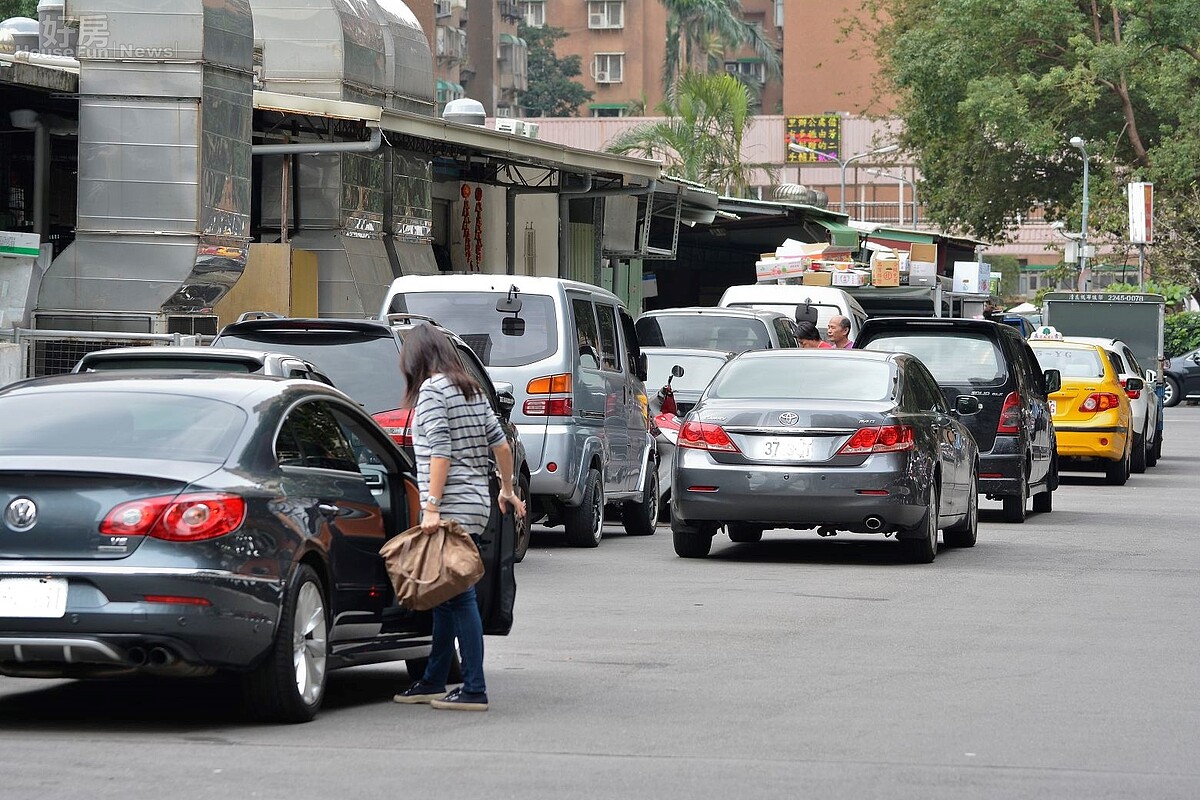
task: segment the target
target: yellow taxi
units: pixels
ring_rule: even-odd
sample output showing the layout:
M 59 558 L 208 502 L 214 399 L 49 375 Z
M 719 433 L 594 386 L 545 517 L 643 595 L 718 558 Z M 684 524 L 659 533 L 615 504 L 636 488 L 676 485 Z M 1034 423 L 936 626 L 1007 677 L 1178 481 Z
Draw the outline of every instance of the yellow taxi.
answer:
M 1067 340 L 1051 326 L 1043 326 L 1034 331 L 1028 341 L 1044 370 L 1055 369 L 1061 374 L 1061 389 L 1048 397 L 1056 435 L 1057 450 L 1060 460 L 1104 462 L 1107 483 L 1114 485 L 1124 485 L 1130 474 L 1133 433 L 1131 406 L 1126 392 L 1130 385 L 1122 386 L 1118 373 L 1102 346 Z

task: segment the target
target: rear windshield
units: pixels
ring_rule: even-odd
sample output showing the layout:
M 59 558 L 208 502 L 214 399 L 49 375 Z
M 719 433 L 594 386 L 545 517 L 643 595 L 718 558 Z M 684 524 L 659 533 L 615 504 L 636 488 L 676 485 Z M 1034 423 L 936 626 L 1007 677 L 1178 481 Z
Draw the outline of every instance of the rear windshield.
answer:
M 1002 385 L 1007 379 L 1008 373 L 1005 361 L 999 347 L 988 336 L 965 333 L 951 333 L 930 331 L 877 336 L 864 346 L 867 350 L 910 353 L 920 359 L 940 385 L 960 385 L 981 386 Z
M 737 303 L 731 303 L 728 307 L 749 308 L 780 312 L 794 319 L 797 308 L 796 304 Z M 842 309 L 836 305 L 811 303 L 811 307 L 817 310 L 817 325 L 819 329 L 824 329 L 832 317 L 844 314 Z
M 487 367 L 524 366 L 551 356 L 558 350 L 559 328 L 553 298 L 545 295 L 519 293 L 521 307 L 518 313 L 496 311 L 496 303 L 508 297 L 508 292 L 410 292 L 394 296 L 389 309 L 394 313 L 411 313 L 428 317 L 459 335 L 475 352 Z M 524 331 L 519 333 L 512 329 L 506 333 L 502 328 L 502 321 L 517 317 L 524 321 Z
M 97 359 L 85 362 L 82 371 L 162 370 L 182 370 L 239 373 L 258 372 L 258 365 L 239 359 L 232 360 L 208 358 L 177 358 L 153 356 L 151 357 L 126 357 Z
M 220 463 L 226 461 L 248 417 L 239 407 L 217 400 L 173 394 L 113 392 L 100 391 L 85 393 L 43 393 L 0 397 L 0 456 L 74 456 L 163 459 Z
M 865 359 L 818 353 L 816 357 L 784 358 L 750 358 L 733 361 L 713 382 L 708 389 L 708 397 L 726 399 L 753 399 L 757 398 L 874 401 L 890 398 L 893 390 L 892 367 L 888 363 Z
M 768 349 L 771 345 L 766 325 L 762 320 L 737 317 L 723 317 L 713 314 L 691 315 L 661 315 L 641 317 L 635 324 L 640 346 L 686 347 L 740 352 L 752 349 Z
M 1072 348 L 1045 346 L 1035 346 L 1033 349 L 1043 370 L 1050 369 L 1058 369 L 1062 378 L 1082 378 L 1103 377 L 1105 373 L 1100 358 L 1100 352 L 1091 348 Z
M 700 392 L 706 388 L 718 370 L 726 363 L 726 359 L 712 356 L 655 353 L 651 351 L 643 351 L 647 357 L 647 375 L 646 386 L 655 391 L 666 383 L 674 365 L 684 368 L 684 376 L 672 379 L 672 388 L 677 390 Z
M 222 335 L 212 343 L 216 347 L 267 350 L 289 354 L 310 362 L 330 379 L 334 385 L 361 405 L 370 414 L 401 407 L 406 385 L 399 367 L 399 348 L 393 336 L 373 336 L 366 332 L 340 331 L 336 332 L 267 330 L 244 335 Z

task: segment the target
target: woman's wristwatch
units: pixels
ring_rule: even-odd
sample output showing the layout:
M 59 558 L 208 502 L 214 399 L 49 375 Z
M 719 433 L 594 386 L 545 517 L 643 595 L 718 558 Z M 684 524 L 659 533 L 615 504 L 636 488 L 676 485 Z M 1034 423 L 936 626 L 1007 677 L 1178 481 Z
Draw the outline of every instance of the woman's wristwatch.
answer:
M 437 511 L 441 501 L 441 498 L 432 495 L 428 495 L 425 501 L 425 506 L 429 506 L 433 507 L 429 510 Z

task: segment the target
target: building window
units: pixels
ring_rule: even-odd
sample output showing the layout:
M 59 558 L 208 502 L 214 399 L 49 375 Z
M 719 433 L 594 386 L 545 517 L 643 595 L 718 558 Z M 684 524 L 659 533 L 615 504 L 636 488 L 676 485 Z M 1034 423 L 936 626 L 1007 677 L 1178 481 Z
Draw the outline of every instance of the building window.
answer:
M 544 27 L 546 23 L 545 14 L 545 10 L 546 4 L 544 0 L 528 0 L 530 1 L 518 3 L 524 15 L 524 24 L 529 27 Z
M 759 59 L 743 59 L 734 61 L 726 61 L 724 65 L 727 72 L 745 82 L 761 84 L 765 83 L 765 64 Z
M 624 0 L 588 0 L 588 28 L 593 29 L 619 29 L 624 28 Z
M 589 106 L 590 114 L 593 118 L 610 117 L 625 117 L 628 113 L 628 106 L 625 104 L 593 104 Z
M 613 84 L 623 82 L 623 65 L 624 53 L 596 53 L 593 58 L 592 67 L 592 76 L 597 84 Z

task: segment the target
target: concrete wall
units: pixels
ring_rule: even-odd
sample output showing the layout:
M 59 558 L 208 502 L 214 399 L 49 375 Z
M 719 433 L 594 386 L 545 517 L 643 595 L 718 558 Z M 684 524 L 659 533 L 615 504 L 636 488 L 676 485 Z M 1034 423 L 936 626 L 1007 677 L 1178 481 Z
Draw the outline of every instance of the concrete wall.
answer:
M 24 378 L 20 355 L 21 348 L 17 344 L 7 343 L 0 343 L 0 387 Z

